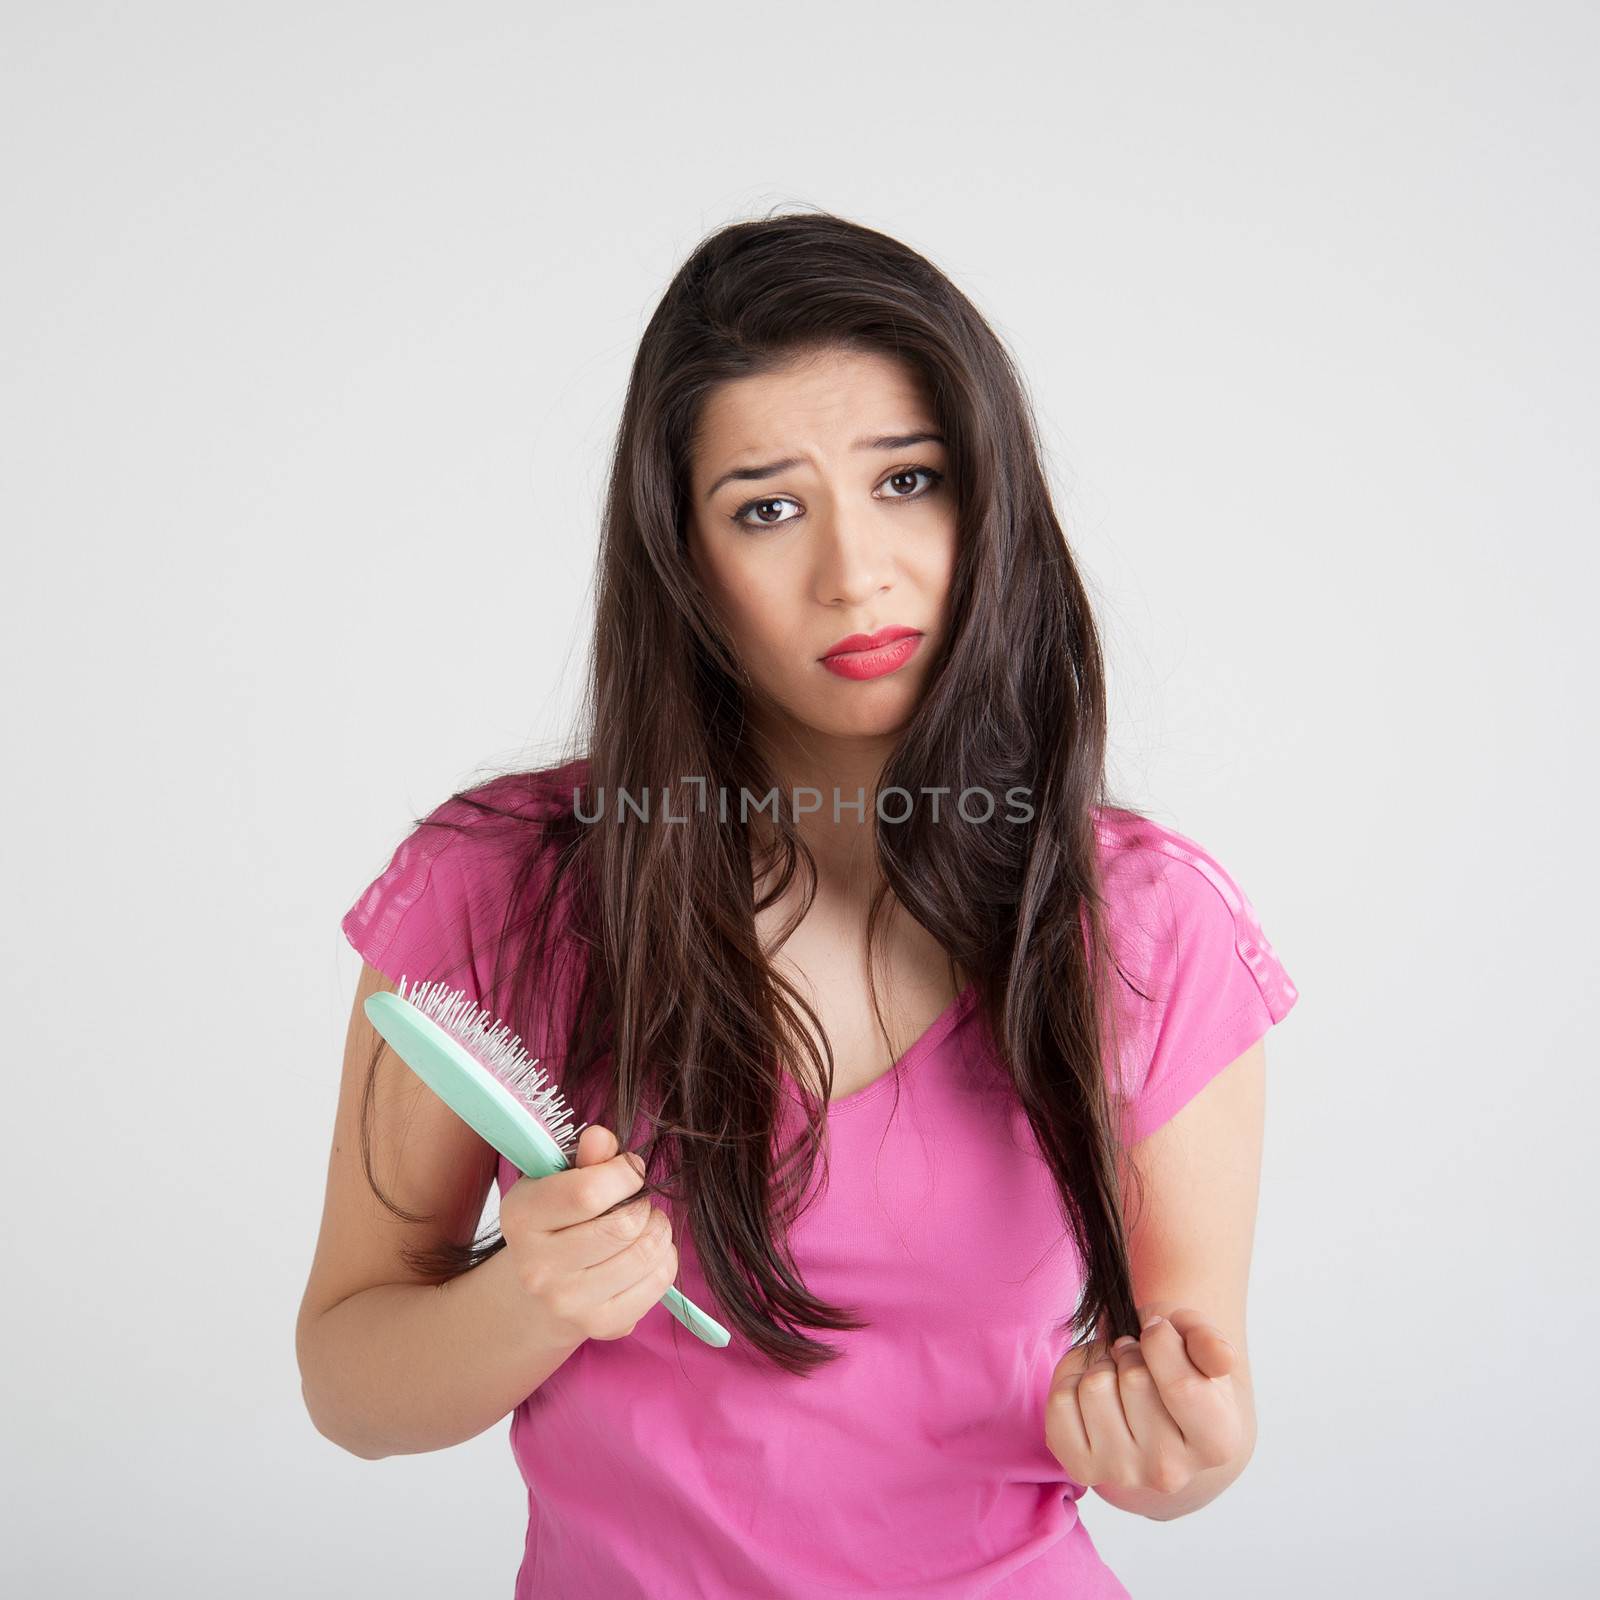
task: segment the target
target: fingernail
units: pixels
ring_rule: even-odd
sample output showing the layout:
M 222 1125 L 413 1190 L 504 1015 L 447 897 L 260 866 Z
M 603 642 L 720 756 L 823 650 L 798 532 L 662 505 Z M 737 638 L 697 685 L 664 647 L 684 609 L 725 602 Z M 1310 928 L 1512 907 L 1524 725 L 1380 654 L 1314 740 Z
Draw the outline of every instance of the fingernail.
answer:
M 1112 1347 L 1115 1349 L 1120 1349 L 1136 1345 L 1138 1342 L 1134 1337 L 1125 1335 L 1117 1339 Z
M 1157 1314 L 1153 1314 L 1143 1322 L 1141 1331 L 1148 1331 L 1162 1323 L 1165 1319 Z

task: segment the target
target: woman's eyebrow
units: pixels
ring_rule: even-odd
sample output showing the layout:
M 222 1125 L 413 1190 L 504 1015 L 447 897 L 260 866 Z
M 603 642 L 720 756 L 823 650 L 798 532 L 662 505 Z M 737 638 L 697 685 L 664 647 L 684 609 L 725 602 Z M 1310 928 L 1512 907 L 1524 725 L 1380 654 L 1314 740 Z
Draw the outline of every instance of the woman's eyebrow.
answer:
M 877 450 L 899 450 L 923 443 L 946 444 L 945 439 L 939 433 L 930 431 L 867 437 L 854 442 L 851 447 L 854 451 Z M 721 487 L 728 482 L 758 480 L 773 476 L 803 464 L 801 457 L 789 457 L 762 465 L 734 469 L 722 475 L 708 489 L 703 498 L 707 500 Z

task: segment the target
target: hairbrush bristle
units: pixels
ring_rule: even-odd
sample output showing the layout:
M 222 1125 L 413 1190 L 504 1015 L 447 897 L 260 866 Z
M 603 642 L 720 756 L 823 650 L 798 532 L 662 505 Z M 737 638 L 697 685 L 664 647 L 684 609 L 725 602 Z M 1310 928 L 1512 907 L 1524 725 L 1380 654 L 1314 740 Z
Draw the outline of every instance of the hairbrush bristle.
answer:
M 559 1148 L 570 1159 L 585 1123 L 572 1127 L 572 1114 L 558 1086 L 538 1066 L 538 1058 L 531 1057 L 509 1027 L 472 1001 L 463 989 L 452 989 L 442 983 L 428 983 L 408 993 L 403 975 L 395 993 L 447 1032 L 530 1109 Z

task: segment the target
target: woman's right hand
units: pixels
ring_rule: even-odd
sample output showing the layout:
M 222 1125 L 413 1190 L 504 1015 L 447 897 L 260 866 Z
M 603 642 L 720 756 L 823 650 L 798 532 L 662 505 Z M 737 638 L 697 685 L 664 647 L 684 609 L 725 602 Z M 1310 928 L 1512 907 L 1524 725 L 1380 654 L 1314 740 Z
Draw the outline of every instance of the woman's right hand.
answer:
M 678 1256 L 667 1215 L 644 1198 L 623 1204 L 645 1184 L 640 1157 L 620 1152 L 616 1135 L 601 1125 L 588 1125 L 581 1132 L 572 1167 L 541 1178 L 522 1177 L 505 1192 L 500 1203 L 500 1229 L 516 1263 L 519 1285 L 555 1339 L 576 1346 L 588 1339 L 615 1340 L 629 1335 L 645 1313 L 662 1299 L 678 1272 Z

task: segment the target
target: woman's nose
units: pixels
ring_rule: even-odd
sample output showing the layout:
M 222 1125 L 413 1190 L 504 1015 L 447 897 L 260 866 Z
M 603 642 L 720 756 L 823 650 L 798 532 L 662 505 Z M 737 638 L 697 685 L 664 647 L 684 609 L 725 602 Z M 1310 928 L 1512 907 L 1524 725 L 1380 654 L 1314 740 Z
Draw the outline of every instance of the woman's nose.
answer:
M 890 587 L 890 565 L 888 552 L 879 538 L 845 519 L 836 519 L 819 541 L 815 582 L 817 599 L 826 604 L 848 606 L 861 604 Z

